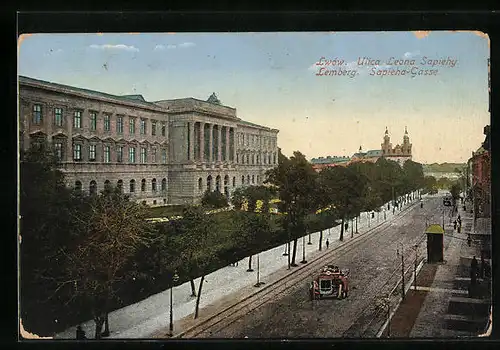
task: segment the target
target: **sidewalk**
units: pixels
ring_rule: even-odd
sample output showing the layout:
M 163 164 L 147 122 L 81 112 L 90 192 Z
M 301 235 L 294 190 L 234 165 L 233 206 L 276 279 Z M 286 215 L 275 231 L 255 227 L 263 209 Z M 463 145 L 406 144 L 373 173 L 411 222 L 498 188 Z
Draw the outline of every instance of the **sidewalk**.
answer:
M 469 297 L 468 288 L 470 283 L 469 270 L 470 262 L 474 254 L 479 261 L 481 245 L 473 243 L 470 247 L 467 243 L 467 234 L 479 234 L 478 230 L 473 232 L 472 214 L 459 210 L 463 225 L 463 230 L 460 234 L 453 230 L 453 225 L 445 222 L 446 233 L 444 239 L 445 249 L 444 258 L 445 262 L 440 264 L 429 264 L 425 263 L 417 277 L 417 291 L 411 287 L 395 314 L 391 322 L 390 337 L 414 337 L 418 338 L 439 337 L 451 338 L 469 336 L 476 336 L 483 331 L 488 321 L 491 298 L 490 284 L 486 281 L 479 279 L 479 285 L 473 299 Z M 387 329 L 382 336 L 387 336 Z M 486 234 L 483 230 L 480 234 Z
M 114 311 L 109 314 L 110 338 L 147 338 L 163 329 L 168 329 L 169 321 L 169 312 L 170 288 L 136 303 Z M 235 293 L 247 295 L 253 291 L 257 276 L 257 256 L 253 256 L 252 261 L 253 272 L 247 272 L 248 264 L 248 257 L 238 262 L 238 266 L 228 266 L 208 274 L 205 278 L 200 303 L 200 318 L 207 313 L 206 307 L 217 302 L 223 303 L 235 297 Z M 285 274 L 288 263 L 288 257 L 283 255 L 286 245 L 281 245 L 259 254 L 260 266 L 260 281 L 265 282 L 275 278 L 277 274 Z M 191 296 L 191 283 L 187 282 L 173 288 L 173 317 L 175 322 L 192 314 L 195 308 L 196 298 Z M 325 242 L 328 238 L 330 243 L 329 250 L 351 240 L 351 222 L 349 228 L 344 233 L 344 242 L 339 242 L 340 225 L 323 231 L 323 253 L 326 248 Z M 384 216 L 382 211 L 378 217 L 376 212 L 374 220 L 369 213 L 362 213 L 358 221 L 358 232 L 364 232 L 383 222 Z M 320 232 L 311 233 L 311 245 L 308 245 L 309 235 L 305 235 L 305 242 L 306 260 L 314 258 L 318 255 L 319 240 Z M 55 339 L 75 339 L 76 324 L 65 331 L 55 335 Z M 94 334 L 95 325 L 93 319 L 81 324 L 83 330 L 90 336 Z M 296 263 L 300 265 L 302 258 L 302 238 L 297 241 Z M 387 211 L 387 203 L 382 208 L 386 210 L 387 221 L 393 217 L 392 210 Z M 174 334 L 179 332 L 179 324 L 174 323 Z M 195 283 L 198 288 L 200 278 L 196 278 Z M 399 214 L 401 210 L 395 210 L 395 216 Z M 406 204 L 403 209 L 410 205 Z

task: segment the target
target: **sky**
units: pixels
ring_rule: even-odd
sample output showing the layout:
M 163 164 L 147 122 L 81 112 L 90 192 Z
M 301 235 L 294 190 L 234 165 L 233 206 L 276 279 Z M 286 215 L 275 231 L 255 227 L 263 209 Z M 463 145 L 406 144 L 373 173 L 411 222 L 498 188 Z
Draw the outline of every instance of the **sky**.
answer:
M 309 159 L 321 156 L 351 156 L 361 146 L 363 150 L 380 149 L 386 126 L 394 146 L 401 143 L 406 126 L 412 144 L 413 160 L 423 163 L 465 162 L 484 140 L 483 127 L 491 122 L 488 107 L 488 76 L 489 38 L 480 32 L 306 32 L 246 33 L 46 34 L 22 35 L 18 47 L 18 71 L 20 75 L 118 95 L 142 94 L 147 101 L 191 97 L 206 100 L 214 91 L 224 105 L 236 108 L 238 117 L 251 122 L 279 129 L 278 145 L 288 157 L 297 149 Z

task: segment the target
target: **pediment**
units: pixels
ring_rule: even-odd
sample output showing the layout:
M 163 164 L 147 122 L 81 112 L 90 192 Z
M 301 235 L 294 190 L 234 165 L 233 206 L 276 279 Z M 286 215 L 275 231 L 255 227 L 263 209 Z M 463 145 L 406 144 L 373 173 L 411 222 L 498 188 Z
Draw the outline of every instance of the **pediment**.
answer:
M 80 134 L 76 134 L 71 138 L 81 140 L 85 140 L 88 139 L 84 136 Z

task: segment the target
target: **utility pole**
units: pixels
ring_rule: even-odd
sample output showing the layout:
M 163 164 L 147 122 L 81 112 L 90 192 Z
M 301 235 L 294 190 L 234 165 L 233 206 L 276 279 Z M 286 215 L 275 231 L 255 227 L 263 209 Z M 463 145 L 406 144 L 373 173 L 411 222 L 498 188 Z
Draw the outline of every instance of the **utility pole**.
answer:
M 417 271 L 416 273 L 417 268 L 418 250 L 418 246 L 416 243 L 415 248 L 415 254 L 414 271 L 414 289 L 416 292 L 417 288 Z
M 404 272 L 404 250 L 402 242 L 401 244 L 401 256 L 402 266 L 401 270 L 402 276 L 402 298 L 404 301 L 405 295 L 405 289 Z
M 305 258 L 305 236 L 303 236 L 303 243 L 302 241 L 303 245 L 302 243 L 303 247 L 303 258 L 301 262 L 303 264 L 307 263 L 306 259 Z

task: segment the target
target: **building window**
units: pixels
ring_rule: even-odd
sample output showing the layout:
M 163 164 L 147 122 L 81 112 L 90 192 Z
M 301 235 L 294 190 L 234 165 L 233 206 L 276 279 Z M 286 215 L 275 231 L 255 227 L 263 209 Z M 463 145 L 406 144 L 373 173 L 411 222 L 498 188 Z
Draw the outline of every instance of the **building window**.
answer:
M 155 136 L 156 134 L 156 129 L 157 123 L 154 119 L 152 122 L 152 136 Z
M 166 191 L 167 183 L 167 182 L 166 178 L 163 178 L 162 180 L 161 187 L 161 191 L 164 192 Z
M 155 178 L 153 179 L 152 180 L 152 192 L 156 192 L 157 190 L 157 182 Z
M 110 146 L 104 146 L 104 162 L 106 163 L 110 163 Z
M 123 148 L 125 147 L 121 146 L 118 146 L 117 149 L 117 161 L 118 163 L 122 163 L 123 161 Z
M 167 163 L 167 153 L 165 149 L 162 149 L 162 163 L 165 164 Z
M 80 144 L 74 144 L 74 160 L 77 161 L 81 161 L 82 159 L 81 149 L 82 145 Z
M 236 163 L 239 163 L 239 154 L 237 154 L 236 157 Z
M 58 161 L 62 161 L 63 149 L 63 143 L 59 142 L 55 142 L 54 145 L 54 151 L 56 156 L 58 160 Z
M 104 115 L 104 130 L 105 132 L 109 132 L 110 130 L 110 115 Z
M 80 129 L 81 127 L 82 112 L 80 111 L 75 111 L 74 114 L 73 123 L 73 127 L 76 129 Z
M 141 148 L 141 159 L 140 157 L 141 163 L 146 163 L 147 161 L 147 152 L 146 148 L 142 147 Z
M 33 107 L 33 123 L 36 124 L 41 124 L 42 122 L 42 109 L 41 105 L 37 104 L 36 103 Z
M 256 176 L 252 175 L 252 184 L 255 184 L 255 177 Z
M 140 119 L 140 134 L 145 135 L 146 133 L 146 120 L 144 119 Z
M 162 136 L 166 136 L 166 125 L 167 124 L 163 123 L 162 122 L 161 131 Z
M 129 187 L 131 193 L 135 192 L 135 180 L 133 179 L 131 180 L 130 181 L 130 187 L 129 185 L 130 189 Z
M 129 119 L 129 133 L 130 135 L 134 135 L 135 133 L 135 118 L 131 117 Z
M 276 154 L 273 154 L 273 164 L 276 164 Z
M 146 181 L 147 180 L 143 179 L 141 181 L 141 192 L 145 192 L 146 190 Z
M 96 131 L 97 127 L 97 113 L 95 112 L 90 112 L 90 130 L 92 131 Z
M 245 182 L 245 178 L 244 175 L 242 175 L 241 179 L 241 183 L 243 186 Z
M 232 182 L 232 186 L 235 187 L 236 185 L 236 177 L 233 177 Z
M 154 148 L 152 150 L 152 162 L 155 163 L 157 162 L 157 150 L 158 149 Z
M 81 182 L 77 180 L 75 183 L 75 190 L 79 192 L 82 190 L 82 184 Z
M 202 178 L 199 178 L 198 181 L 198 190 L 201 191 L 202 191 L 203 187 L 202 182 Z
M 133 147 L 129 147 L 129 163 L 135 163 L 135 148 Z
M 118 134 L 123 134 L 123 116 L 117 116 L 117 120 L 116 129 Z
M 89 145 L 89 161 L 95 161 L 96 159 L 96 145 Z
M 246 163 L 249 164 L 249 154 L 247 154 L 246 157 Z
M 123 194 L 123 179 L 122 181 L 121 179 L 117 181 L 117 186 L 121 193 L 122 192 Z
M 96 181 L 92 180 L 90 183 L 89 187 L 89 191 L 90 195 L 96 195 L 97 193 L 97 185 Z
M 55 108 L 54 111 L 54 122 L 55 126 L 62 127 L 63 123 L 63 119 L 62 108 Z

